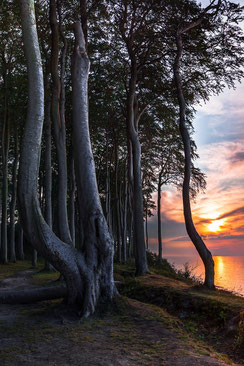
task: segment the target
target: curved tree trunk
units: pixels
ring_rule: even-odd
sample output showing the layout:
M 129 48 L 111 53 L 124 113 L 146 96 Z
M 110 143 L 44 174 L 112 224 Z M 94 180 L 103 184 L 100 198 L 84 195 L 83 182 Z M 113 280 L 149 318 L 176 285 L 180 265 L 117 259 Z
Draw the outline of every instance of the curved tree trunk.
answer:
M 190 195 L 191 162 L 191 151 L 190 138 L 185 119 L 186 113 L 186 108 L 181 79 L 180 70 L 180 62 L 182 54 L 183 49 L 182 38 L 182 31 L 179 30 L 177 34 L 177 53 L 174 64 L 174 75 L 177 91 L 178 98 L 180 109 L 180 119 L 179 126 L 182 139 L 184 145 L 185 163 L 184 177 L 183 188 L 183 200 L 184 214 L 187 233 L 195 246 L 204 264 L 205 268 L 205 280 L 204 284 L 209 288 L 214 288 L 214 262 L 211 253 L 207 248 L 202 239 L 198 233 L 194 225 L 191 212 Z
M 88 59 L 83 47 L 76 44 L 73 60 L 74 73 L 73 77 L 74 115 L 75 161 L 77 173 L 77 185 L 79 189 L 80 205 L 83 210 L 82 217 L 86 229 L 86 234 L 83 253 L 72 246 L 60 240 L 52 231 L 43 218 L 37 196 L 37 179 L 39 167 L 41 138 L 42 133 L 44 108 L 44 94 L 41 58 L 37 35 L 33 0 L 20 0 L 22 25 L 25 52 L 27 61 L 29 87 L 28 110 L 20 160 L 18 194 L 22 223 L 27 238 L 43 257 L 49 261 L 55 268 L 63 274 L 67 287 L 67 301 L 71 304 L 80 304 L 82 316 L 87 316 L 94 312 L 99 300 L 111 301 L 115 290 L 113 278 L 113 247 L 101 209 L 98 192 L 94 189 L 96 182 L 94 162 L 92 157 L 88 126 L 87 83 L 88 69 L 87 65 Z M 82 34 L 80 25 L 76 25 L 76 32 L 80 38 Z M 85 70 L 81 65 L 85 59 Z
M 87 265 L 89 269 L 90 281 L 85 283 L 87 295 L 85 300 L 94 311 L 97 301 L 110 302 L 115 294 L 115 290 L 113 278 L 113 244 L 103 212 L 98 192 L 94 162 L 90 140 L 88 118 L 88 86 L 89 60 L 86 51 L 84 37 L 80 22 L 77 22 L 74 27 L 76 43 L 72 59 L 72 79 L 73 119 L 73 140 L 76 176 L 78 199 L 79 203 L 80 219 L 83 229 L 84 234 L 82 247 L 87 260 Z

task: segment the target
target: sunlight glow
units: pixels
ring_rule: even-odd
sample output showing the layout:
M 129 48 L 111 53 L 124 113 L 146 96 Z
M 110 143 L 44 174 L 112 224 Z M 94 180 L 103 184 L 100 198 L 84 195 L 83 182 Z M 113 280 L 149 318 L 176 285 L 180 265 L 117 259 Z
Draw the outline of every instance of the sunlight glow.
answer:
M 224 226 L 225 219 L 219 219 L 221 220 L 217 220 L 210 222 L 212 223 L 208 225 L 208 231 L 213 232 L 221 231 L 223 228 L 223 224 Z

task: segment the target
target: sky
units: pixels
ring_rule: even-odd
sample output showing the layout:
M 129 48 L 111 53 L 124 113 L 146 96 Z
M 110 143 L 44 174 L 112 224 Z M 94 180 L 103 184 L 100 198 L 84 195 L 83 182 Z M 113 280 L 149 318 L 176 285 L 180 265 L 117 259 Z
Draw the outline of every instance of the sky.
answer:
M 192 204 L 193 219 L 198 231 L 213 255 L 244 256 L 244 79 L 242 84 L 237 84 L 235 90 L 230 90 L 226 88 L 222 94 L 213 97 L 206 103 L 198 107 L 194 123 L 195 133 L 194 137 L 197 144 L 200 157 L 197 164 L 207 176 L 207 188 L 204 194 L 199 194 Z M 176 256 L 191 256 L 196 254 L 196 250 L 187 235 L 184 222 L 181 192 L 168 186 L 163 189 L 161 207 L 163 255 Z M 157 219 L 156 214 L 150 218 L 148 225 L 150 246 L 153 251 L 157 251 Z

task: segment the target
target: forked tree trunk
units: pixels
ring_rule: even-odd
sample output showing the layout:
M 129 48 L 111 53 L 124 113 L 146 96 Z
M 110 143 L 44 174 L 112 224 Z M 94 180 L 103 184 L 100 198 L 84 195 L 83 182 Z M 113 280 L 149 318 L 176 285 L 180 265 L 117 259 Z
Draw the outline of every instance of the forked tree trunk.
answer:
M 205 268 L 205 280 L 204 284 L 209 288 L 214 288 L 214 262 L 211 253 L 207 248 L 202 239 L 198 233 L 194 225 L 192 217 L 190 199 L 190 189 L 191 167 L 191 151 L 190 138 L 188 130 L 186 124 L 186 108 L 182 85 L 181 77 L 180 72 L 180 63 L 183 50 L 182 37 L 183 30 L 179 30 L 177 33 L 177 53 L 174 64 L 174 75 L 177 91 L 178 98 L 180 109 L 180 119 L 179 126 L 182 139 L 184 145 L 185 165 L 184 173 L 183 192 L 183 200 L 184 214 L 187 233 L 195 246 L 204 264 Z
M 88 118 L 88 86 L 89 60 L 86 51 L 84 37 L 80 22 L 78 22 L 74 25 L 75 39 L 75 46 L 72 58 L 72 87 L 73 109 L 73 139 L 76 177 L 80 216 L 80 220 L 83 227 L 84 239 L 83 250 L 86 256 L 90 281 L 85 283 L 87 307 L 93 312 L 98 300 L 105 302 L 110 302 L 115 294 L 115 290 L 113 278 L 113 244 L 103 212 L 97 188 L 96 175 L 93 155 L 90 140 Z
M 52 231 L 43 218 L 37 196 L 37 179 L 39 167 L 41 138 L 44 112 L 43 81 L 40 52 L 37 35 L 33 0 L 20 0 L 22 25 L 25 51 L 27 62 L 29 87 L 28 110 L 27 118 L 23 140 L 20 162 L 18 195 L 23 227 L 27 238 L 43 257 L 49 261 L 59 271 L 63 274 L 67 287 L 67 300 L 69 304 L 80 304 L 82 316 L 87 316 L 95 311 L 99 301 L 111 301 L 115 292 L 113 277 L 113 244 L 107 229 L 106 222 L 103 216 L 96 184 L 95 169 L 91 149 L 88 124 L 87 85 L 89 62 L 85 51 L 81 28 L 80 24 L 76 24 L 76 42 L 73 60 L 73 88 L 74 138 L 76 173 L 82 222 L 86 228 L 83 248 L 83 252 L 76 250 L 73 246 L 61 241 Z

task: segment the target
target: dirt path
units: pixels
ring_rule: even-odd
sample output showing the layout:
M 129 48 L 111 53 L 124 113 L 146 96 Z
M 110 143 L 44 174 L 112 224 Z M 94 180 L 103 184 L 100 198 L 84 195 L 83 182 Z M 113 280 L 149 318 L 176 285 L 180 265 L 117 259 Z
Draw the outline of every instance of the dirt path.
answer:
M 70 312 L 59 300 L 30 305 L 0 305 L 0 365 L 5 366 L 120 366 L 135 366 L 139 365 L 152 366 L 164 365 L 169 366 L 199 365 L 203 366 L 214 365 L 227 365 L 215 352 L 206 345 L 192 338 L 182 330 L 180 322 L 176 319 L 157 307 L 139 302 L 135 300 L 127 300 L 119 302 L 118 311 L 108 313 L 102 317 L 94 316 L 86 320 L 80 320 L 75 314 Z M 24 273 L 19 273 L 14 277 L 5 279 L 0 281 L 0 287 L 5 289 L 24 287 L 31 285 L 31 270 Z

